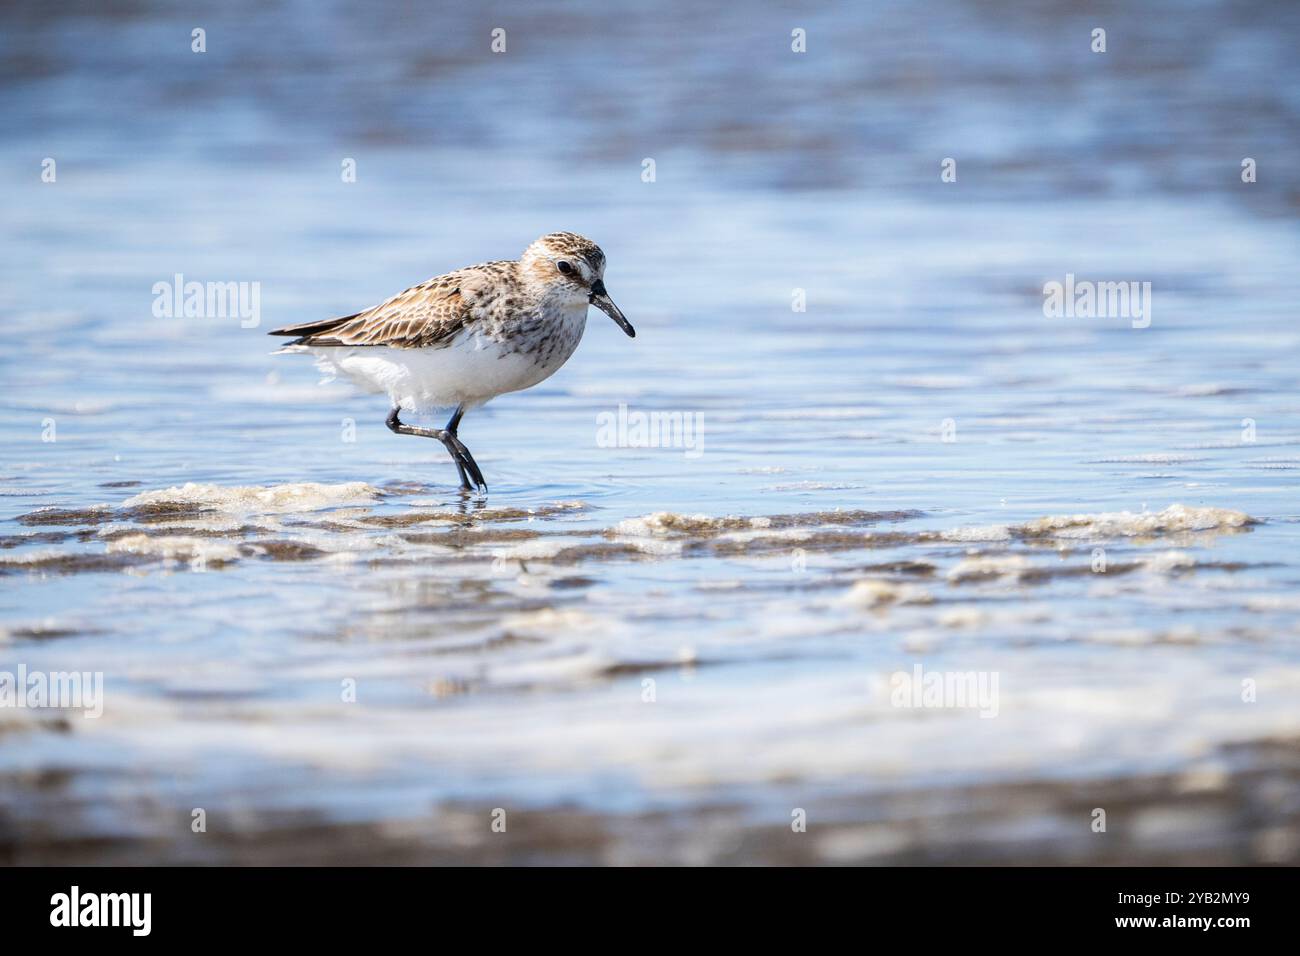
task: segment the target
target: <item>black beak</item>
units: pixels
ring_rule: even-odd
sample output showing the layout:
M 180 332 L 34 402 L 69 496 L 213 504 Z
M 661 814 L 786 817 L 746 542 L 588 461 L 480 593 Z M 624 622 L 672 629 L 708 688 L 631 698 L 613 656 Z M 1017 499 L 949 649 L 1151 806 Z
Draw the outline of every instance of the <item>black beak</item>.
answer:
M 609 296 L 602 279 L 598 279 L 592 284 L 589 302 L 612 318 L 629 337 L 635 337 L 635 330 Z

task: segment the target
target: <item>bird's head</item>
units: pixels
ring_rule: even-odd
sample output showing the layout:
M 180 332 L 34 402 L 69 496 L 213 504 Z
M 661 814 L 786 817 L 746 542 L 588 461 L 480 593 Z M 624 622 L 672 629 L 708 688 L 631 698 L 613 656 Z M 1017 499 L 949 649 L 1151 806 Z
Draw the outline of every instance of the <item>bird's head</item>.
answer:
M 527 281 L 545 286 L 550 292 L 564 295 L 577 301 L 585 300 L 610 316 L 629 337 L 635 337 L 635 330 L 609 296 L 603 280 L 606 259 L 602 250 L 592 241 L 574 233 L 560 232 L 542 236 L 529 245 L 520 260 L 520 266 Z

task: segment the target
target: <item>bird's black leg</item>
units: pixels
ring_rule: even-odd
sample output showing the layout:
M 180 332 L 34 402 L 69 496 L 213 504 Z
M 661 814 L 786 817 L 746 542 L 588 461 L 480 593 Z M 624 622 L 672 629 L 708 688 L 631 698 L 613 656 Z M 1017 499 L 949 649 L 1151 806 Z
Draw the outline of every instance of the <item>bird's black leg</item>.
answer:
M 456 409 L 448 423 L 445 430 L 449 432 L 453 435 L 457 434 L 459 425 L 465 411 L 465 407 L 462 403 Z
M 480 470 L 468 449 L 458 438 L 457 433 L 460 422 L 466 410 L 463 404 L 456 409 L 444 430 L 450 435 L 470 476 L 481 491 L 486 492 L 487 487 Z
M 463 444 L 459 440 L 452 429 L 430 429 L 407 425 L 399 421 L 399 409 L 393 408 L 386 421 L 387 427 L 396 433 L 436 439 L 442 443 L 452 457 L 457 467 L 462 489 L 473 491 L 475 483 L 481 492 L 486 493 L 487 488 L 478 467 Z M 457 409 L 450 424 L 458 425 L 463 411 L 463 407 Z M 472 485 L 467 475 L 467 468 L 474 481 Z

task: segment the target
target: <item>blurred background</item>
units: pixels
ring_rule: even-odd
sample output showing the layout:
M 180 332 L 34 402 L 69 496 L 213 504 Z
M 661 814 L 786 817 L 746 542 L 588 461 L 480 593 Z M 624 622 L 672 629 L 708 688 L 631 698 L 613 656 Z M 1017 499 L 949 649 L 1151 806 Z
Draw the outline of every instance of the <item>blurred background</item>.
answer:
M 1300 9 L 1291 3 L 743 3 L 234 3 L 8 2 L 0 16 L 0 182 L 5 256 L 0 259 L 0 670 L 101 672 L 105 713 L 0 707 L 0 863 L 1293 863 L 1300 859 L 1297 509 L 1300 75 Z M 561 229 L 590 235 L 607 253 L 609 290 L 639 331 L 633 342 L 597 313 L 574 360 L 543 385 L 472 413 L 461 430 L 494 489 L 487 503 L 462 502 L 445 452 L 385 430 L 386 400 L 323 384 L 304 358 L 270 355 L 269 328 L 357 311 L 425 278 L 477 261 L 515 257 L 536 236 Z M 1151 322 L 1043 315 L 1043 288 L 1066 277 L 1152 283 Z M 890 680 L 914 669 L 999 676 L 998 714 L 898 706 Z M 608 447 L 597 423 L 621 406 L 700 421 L 702 447 Z M 158 315 L 155 285 L 184 281 L 257 284 L 253 317 Z

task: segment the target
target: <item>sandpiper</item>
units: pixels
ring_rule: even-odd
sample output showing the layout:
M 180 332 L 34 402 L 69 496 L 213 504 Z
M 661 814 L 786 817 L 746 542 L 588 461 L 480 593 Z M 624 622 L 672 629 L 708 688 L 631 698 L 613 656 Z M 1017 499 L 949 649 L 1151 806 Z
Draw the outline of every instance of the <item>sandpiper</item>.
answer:
M 437 439 L 446 447 L 456 465 L 463 490 L 486 493 L 487 486 L 475 461 L 456 433 L 465 413 L 501 394 L 526 389 L 548 378 L 570 358 L 584 334 L 589 303 L 609 315 L 630 338 L 636 331 L 608 295 L 603 280 L 606 256 L 594 242 L 570 232 L 546 234 L 529 245 L 518 260 L 493 261 L 457 270 L 422 282 L 367 310 L 347 316 L 277 329 L 268 334 L 297 337 L 279 352 L 306 352 L 315 356 L 318 368 L 332 376 L 341 375 L 371 391 L 388 393 L 392 407 L 386 423 L 393 432 Z M 398 418 L 401 411 L 419 414 L 450 406 L 455 410 L 443 430 L 404 425 Z

